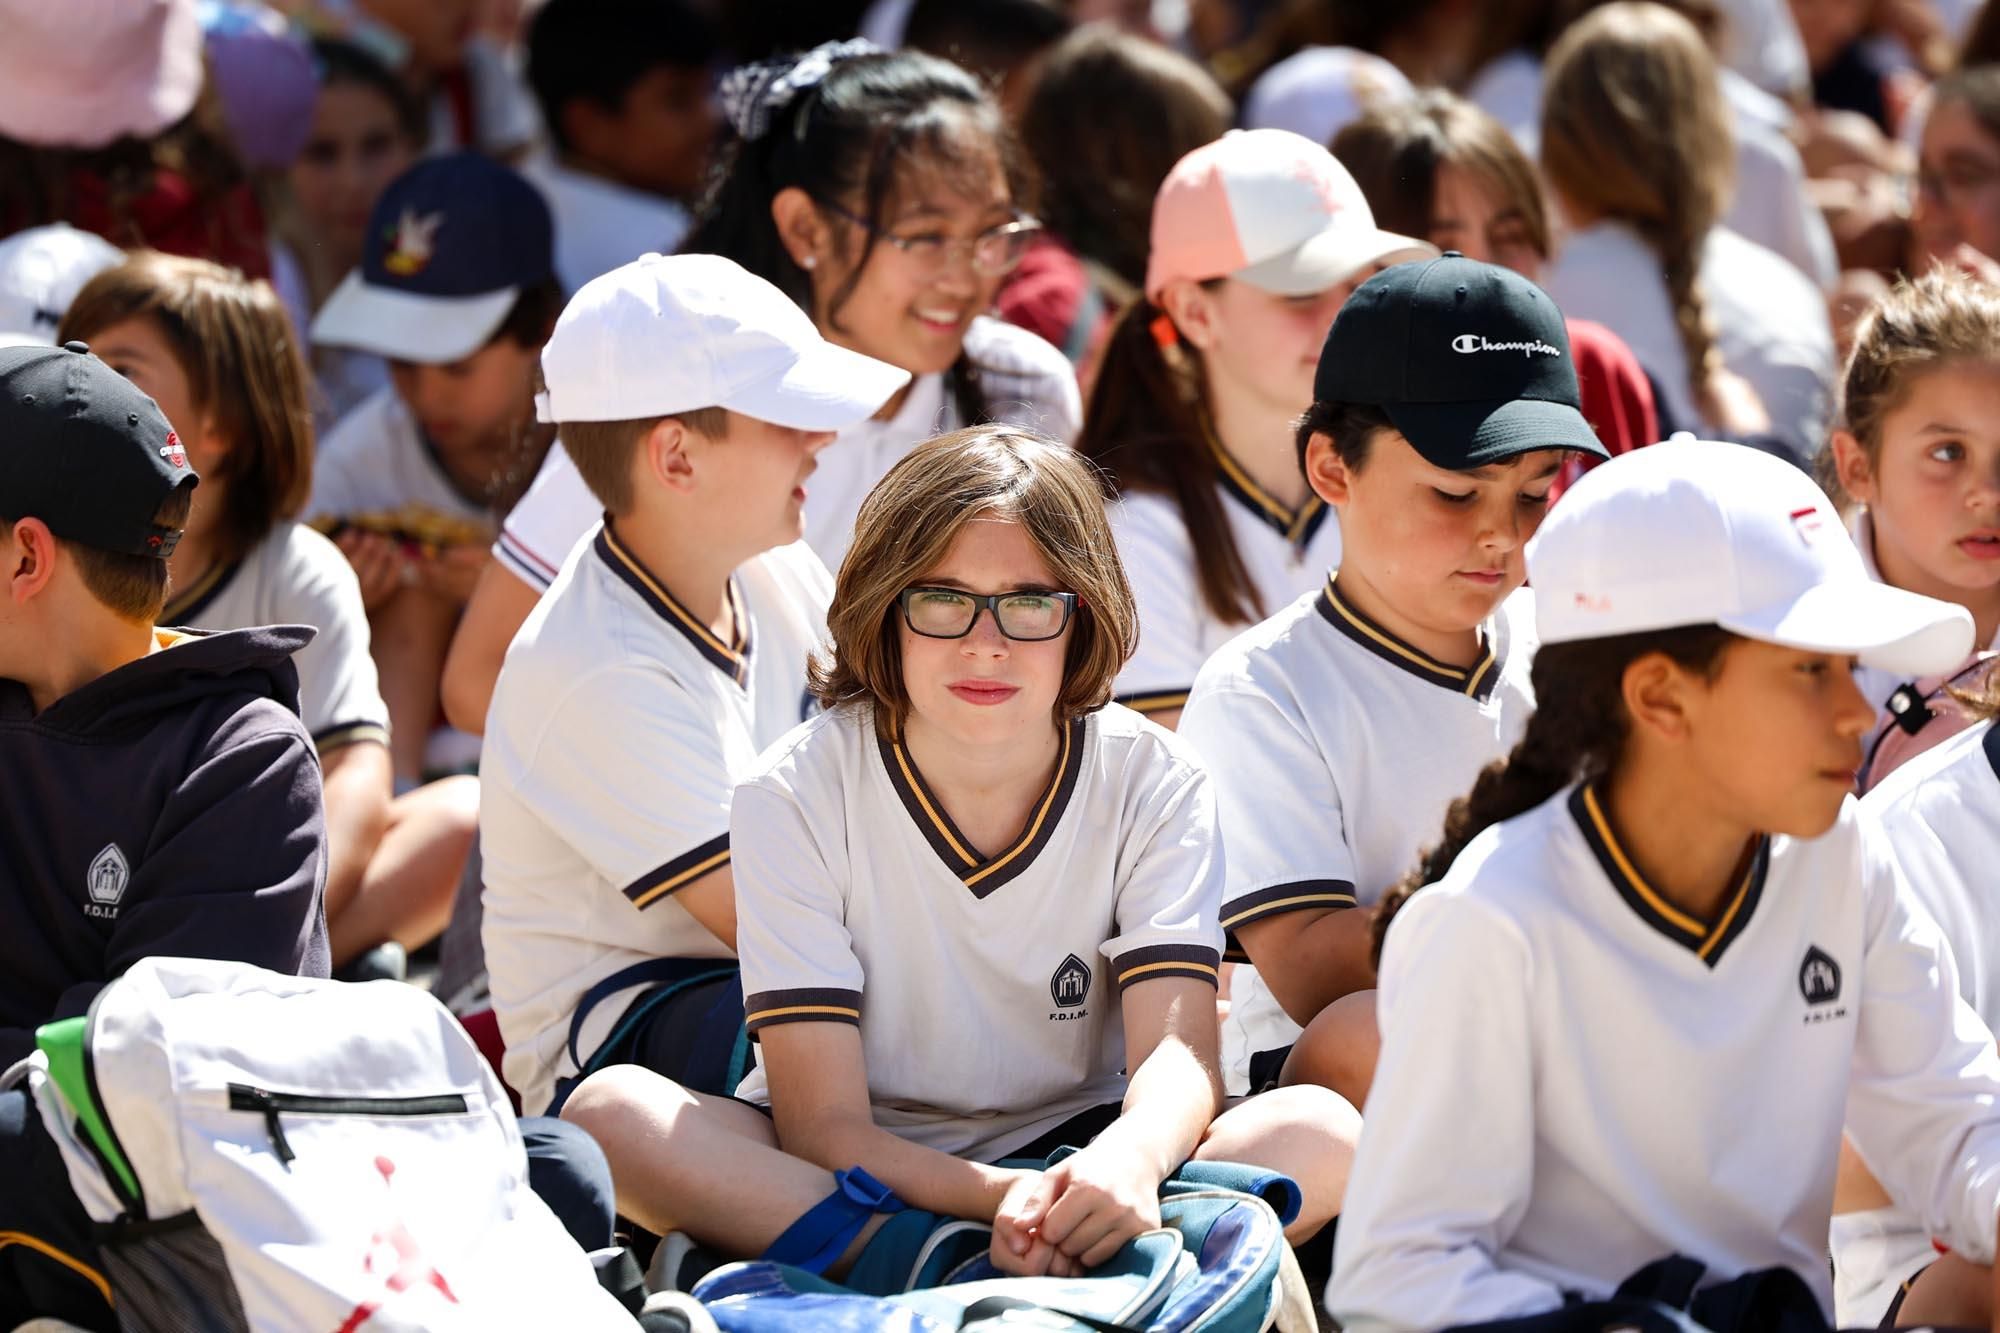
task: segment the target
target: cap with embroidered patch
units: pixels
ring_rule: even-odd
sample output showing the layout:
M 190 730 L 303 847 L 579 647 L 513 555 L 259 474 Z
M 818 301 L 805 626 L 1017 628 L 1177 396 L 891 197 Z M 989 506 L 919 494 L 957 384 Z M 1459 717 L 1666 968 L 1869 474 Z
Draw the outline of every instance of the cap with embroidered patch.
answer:
M 1548 294 L 1514 271 L 1451 252 L 1429 262 L 1398 264 L 1371 277 L 1348 298 L 1327 336 L 1315 373 L 1314 400 L 1377 405 L 1422 457 L 1439 467 L 1462 472 L 1542 449 L 1574 450 L 1603 458 L 1608 454 L 1581 412 L 1580 391 L 1563 315 Z
M 0 515 L 40 518 L 57 537 L 101 550 L 165 558 L 173 552 L 182 532 L 154 524 L 155 513 L 175 490 L 198 482 L 177 436 L 153 400 L 89 352 L 85 343 L 71 342 L 62 347 L 30 346 L 0 348 Z
M 1803 650 L 1856 656 L 1862 663 L 1912 677 L 1945 671 L 1961 663 L 1973 648 L 1973 622 L 1965 608 L 1874 581 L 1830 501 L 1808 476 L 1790 463 L 1745 446 L 1703 441 L 1685 435 L 1625 454 L 1589 472 L 1564 495 L 1527 547 L 1526 559 L 1535 594 L 1537 634 L 1544 645 L 1712 623 L 1744 637 Z
M 408 169 L 384 190 L 371 215 L 361 265 L 335 289 L 312 324 L 315 343 L 357 348 L 394 360 L 438 365 L 459 361 L 477 351 L 498 331 L 522 290 L 548 279 L 554 272 L 552 216 L 538 191 L 516 172 L 479 154 L 464 152 L 425 159 Z
M 907 371 L 826 341 L 799 305 L 772 284 L 722 256 L 649 254 L 587 282 L 570 300 L 541 355 L 546 392 L 537 398 L 542 419 L 556 422 L 637 420 L 716 406 L 780 426 L 804 430 L 840 430 L 866 420 L 911 379 Z

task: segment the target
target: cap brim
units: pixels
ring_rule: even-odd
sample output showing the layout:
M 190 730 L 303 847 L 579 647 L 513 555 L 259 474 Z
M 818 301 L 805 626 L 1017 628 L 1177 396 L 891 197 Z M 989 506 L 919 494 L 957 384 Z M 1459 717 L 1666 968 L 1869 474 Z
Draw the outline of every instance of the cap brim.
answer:
M 464 298 L 422 295 L 366 284 L 358 270 L 349 273 L 322 307 L 312 324 L 311 337 L 316 344 L 354 348 L 394 360 L 428 364 L 445 364 L 462 360 L 485 345 L 505 320 L 520 290 L 516 286 Z
M 1335 225 L 1323 230 L 1289 250 L 1227 275 L 1234 279 L 1281 296 L 1304 296 L 1322 292 L 1377 266 L 1438 257 L 1441 251 L 1425 241 L 1377 229 L 1358 231 L 1350 227 Z
M 1417 452 L 1435 466 L 1455 470 L 1468 470 L 1544 449 L 1573 450 L 1601 458 L 1610 456 L 1580 411 L 1566 404 L 1534 399 L 1513 399 L 1494 402 L 1383 404 L 1381 408 Z
M 1911 677 L 1940 674 L 1961 665 L 1973 652 L 1974 626 L 1969 612 L 1960 606 L 1859 577 L 1816 585 L 1788 605 L 1717 619 L 1721 627 L 1746 637 L 1797 649 L 1855 657 L 1864 665 Z
M 717 405 L 764 422 L 796 429 L 819 431 L 844 429 L 871 417 L 912 378 L 908 371 L 829 342 L 808 348 L 784 371 L 739 387 Z

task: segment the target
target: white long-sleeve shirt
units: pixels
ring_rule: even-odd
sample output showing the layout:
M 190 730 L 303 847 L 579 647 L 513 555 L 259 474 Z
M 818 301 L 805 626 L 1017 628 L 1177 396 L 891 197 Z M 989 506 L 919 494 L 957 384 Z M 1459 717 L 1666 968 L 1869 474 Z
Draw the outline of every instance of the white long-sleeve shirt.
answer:
M 1794 1269 L 1832 1311 L 1825 1247 L 1842 1119 L 1878 1180 L 1957 1251 L 1978 1263 L 1991 1260 L 2000 1194 L 2000 1062 L 1987 1029 L 1959 997 L 1955 968 L 1938 931 L 1850 800 L 1833 830 L 1816 840 L 1768 839 L 1713 924 L 1689 919 L 1637 876 L 1594 802 L 1579 787 L 1480 834 L 1443 880 L 1412 898 L 1390 930 L 1377 1005 L 1383 1047 L 1346 1203 L 1327 1307 L 1351 1333 L 1431 1329 L 1550 1310 L 1569 1292 L 1600 1299 L 1641 1266 L 1675 1252 L 1702 1262 L 1713 1281 L 1780 1264 Z

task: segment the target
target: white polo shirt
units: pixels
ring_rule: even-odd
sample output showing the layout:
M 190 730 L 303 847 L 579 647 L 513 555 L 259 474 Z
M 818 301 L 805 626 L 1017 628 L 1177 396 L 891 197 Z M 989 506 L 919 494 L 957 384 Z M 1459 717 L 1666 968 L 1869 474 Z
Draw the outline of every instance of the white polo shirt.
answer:
M 1147 715 L 1184 707 L 1197 672 L 1210 655 L 1249 626 L 1225 622 L 1211 611 L 1201 593 L 1193 546 L 1179 505 L 1170 495 L 1131 490 L 1108 508 L 1120 555 L 1138 605 L 1140 633 L 1137 651 L 1116 678 L 1117 700 Z M 1340 558 L 1340 535 L 1337 515 L 1314 494 L 1293 511 L 1258 486 L 1232 458 L 1218 448 L 1219 490 L 1235 548 L 1268 616 L 1317 587 Z
M 1638 1268 L 1675 1252 L 1700 1261 L 1716 1283 L 1762 1267 L 1789 1266 L 1832 1312 L 1826 1247 L 1842 1120 L 1891 1195 L 1919 1203 L 1928 1226 L 1974 1263 L 1991 1261 L 2000 1196 L 2000 1065 L 1990 1033 L 1958 996 L 1955 968 L 1935 923 L 1902 883 L 1886 847 L 1850 799 L 1826 836 L 1762 840 L 1734 894 L 1711 923 L 1690 919 L 1638 877 L 1593 797 L 1576 787 L 1477 836 L 1442 881 L 1410 899 L 1388 934 L 1376 1004 L 1383 1043 L 1348 1191 L 1326 1308 L 1352 1333 L 1430 1329 L 1534 1314 L 1560 1305 L 1566 1292 L 1601 1299 Z
M 1299 910 L 1371 905 L 1415 866 L 1421 849 L 1438 841 L 1449 804 L 1468 791 L 1481 768 L 1511 751 L 1534 707 L 1529 671 L 1534 648 L 1532 594 L 1524 588 L 1506 599 L 1482 628 L 1485 655 L 1470 671 L 1441 664 L 1353 608 L 1332 579 L 1224 647 L 1202 668 L 1179 729 L 1201 755 L 1215 782 L 1228 869 L 1221 921 L 1226 929 Z M 1223 1074 L 1231 1094 L 1246 1093 L 1251 1056 L 1291 1044 L 1300 1032 L 1253 968 L 1243 967 L 1232 980 L 1232 1004 L 1222 1032 Z
M 730 863 L 729 795 L 761 750 L 798 722 L 805 711 L 804 671 L 807 655 L 822 639 L 831 581 L 815 556 L 798 544 L 766 553 L 741 566 L 730 583 L 740 637 L 727 645 L 677 602 L 606 527 L 578 547 L 512 642 L 495 688 L 482 755 L 483 938 L 495 1009 L 507 1047 L 503 1071 L 531 1115 L 547 1105 L 557 1080 L 576 1072 L 565 1048 L 573 1014 L 583 993 L 614 972 L 653 957 L 729 957 L 729 949 L 674 900 L 675 891 Z M 603 1041 L 631 995 L 609 996 L 589 1014 L 577 1047 L 585 1058 Z
M 1957 964 L 1958 992 L 1989 1026 L 2000 1023 L 2000 889 L 1992 880 L 2000 845 L 2000 734 L 1988 723 L 1964 731 L 1899 768 L 1859 802 L 1861 817 L 1875 822 L 1909 889 L 1936 920 Z M 1900 1208 L 1888 1207 L 1835 1216 L 1832 1227 L 1837 1320 L 1842 1325 L 1877 1325 L 1899 1285 L 1938 1257 L 1922 1220 Z
M 159 624 L 217 631 L 277 624 L 310 624 L 318 633 L 293 656 L 299 673 L 301 717 L 322 758 L 344 746 L 360 742 L 388 743 L 389 718 L 370 651 L 370 630 L 356 577 L 344 555 L 325 537 L 294 522 L 281 521 L 239 561 L 216 567 L 185 589 L 177 588 L 158 618 Z
M 1208 780 L 1182 743 L 1128 710 L 1112 705 L 1067 725 L 1052 778 L 1017 840 L 981 855 L 952 823 L 902 744 L 877 737 L 872 708 L 849 705 L 814 719 L 771 750 L 736 793 L 731 822 L 747 1025 L 753 1033 L 786 1022 L 843 1022 L 859 1025 L 875 1122 L 903 1137 L 955 1155 L 997 1160 L 1084 1110 L 1121 1099 L 1127 1080 L 1120 994 L 1134 982 L 1173 975 L 1215 984 L 1222 935 L 1216 922 L 1221 866 Z M 761 1068 L 737 1090 L 747 1100 L 769 1102 Z
M 320 442 L 314 465 L 312 491 L 306 510 L 307 518 L 341 520 L 410 512 L 431 514 L 458 524 L 471 524 L 491 532 L 493 516 L 489 509 L 467 498 L 455 487 L 393 386 L 379 390 L 348 414 Z

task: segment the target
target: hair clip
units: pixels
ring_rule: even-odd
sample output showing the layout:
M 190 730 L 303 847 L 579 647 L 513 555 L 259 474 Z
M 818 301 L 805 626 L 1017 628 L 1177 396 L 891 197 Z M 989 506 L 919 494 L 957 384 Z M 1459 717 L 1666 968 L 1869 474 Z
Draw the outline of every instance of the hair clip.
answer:
M 1180 345 L 1180 337 L 1177 327 L 1167 313 L 1162 311 L 1149 323 L 1149 329 L 1157 346 L 1163 353 L 1171 351 Z
M 796 97 L 821 83 L 836 63 L 853 57 L 879 53 L 884 49 L 864 38 L 825 42 L 800 55 L 784 56 L 739 67 L 725 76 L 718 91 L 726 116 L 740 138 L 754 143 L 768 131 L 772 117 L 789 105 Z

